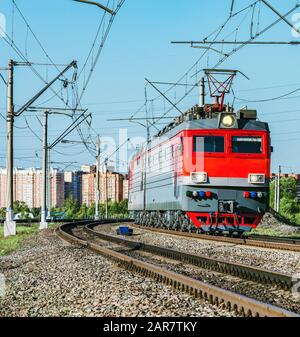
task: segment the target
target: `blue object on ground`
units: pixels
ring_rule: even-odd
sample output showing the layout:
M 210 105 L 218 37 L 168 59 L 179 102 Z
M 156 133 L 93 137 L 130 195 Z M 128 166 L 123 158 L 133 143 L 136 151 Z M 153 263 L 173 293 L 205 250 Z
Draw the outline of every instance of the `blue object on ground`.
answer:
M 126 226 L 121 226 L 117 228 L 117 235 L 121 235 L 130 236 L 133 234 L 133 229 L 130 228 Z

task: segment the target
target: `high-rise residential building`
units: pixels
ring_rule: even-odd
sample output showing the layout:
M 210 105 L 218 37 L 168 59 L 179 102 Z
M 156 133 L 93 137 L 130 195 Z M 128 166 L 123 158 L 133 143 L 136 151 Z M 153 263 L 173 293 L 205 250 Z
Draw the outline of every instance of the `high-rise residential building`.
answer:
M 72 196 L 75 198 L 80 206 L 82 203 L 82 182 L 83 172 L 81 171 L 67 171 L 69 172 L 64 172 L 64 177 L 65 193 L 64 197 L 66 199 Z
M 82 204 L 89 206 L 91 206 L 95 201 L 95 193 L 96 189 L 95 180 L 96 175 L 93 173 L 87 173 L 82 175 Z
M 14 189 L 13 187 L 14 201 L 25 202 L 29 208 L 37 208 L 41 207 L 42 177 L 42 171 L 39 169 L 33 169 L 35 168 L 28 169 L 18 168 L 14 170 Z M 51 207 L 62 207 L 64 203 L 64 173 L 56 169 L 50 169 L 50 193 Z M 0 169 L 0 208 L 6 207 L 6 169 Z
M 81 171 L 85 173 L 96 173 L 97 168 L 96 165 L 82 165 L 81 167 Z
M 32 169 L 28 169 L 18 168 L 14 170 L 13 178 L 14 184 L 13 191 L 14 197 L 14 201 L 20 201 L 25 203 L 29 208 L 33 208 L 40 207 L 40 185 L 41 181 L 39 171 Z M 0 169 L 0 207 L 6 207 L 6 169 Z
M 100 202 L 103 203 L 106 201 L 106 178 L 107 176 L 107 182 L 108 196 L 108 200 L 113 201 L 119 202 L 123 200 L 128 198 L 128 183 L 128 179 L 127 175 L 122 174 L 113 172 L 108 172 L 107 175 L 104 173 L 100 173 Z M 95 201 L 96 185 L 96 174 L 84 174 L 82 178 L 82 203 L 90 207 Z
M 129 181 L 128 176 L 125 176 L 124 180 L 123 181 L 123 199 L 128 199 L 129 191 Z
M 6 169 L 4 169 L 0 168 L 0 208 L 2 208 L 6 207 Z
M 97 171 L 97 165 L 95 164 L 93 165 L 82 165 L 81 167 L 81 171 L 85 173 L 96 173 Z M 114 172 L 115 169 L 114 166 L 108 165 L 107 166 L 103 163 L 102 163 L 99 168 L 99 172 L 101 173 L 105 173 L 106 171 L 106 167 L 109 172 Z
M 108 189 L 107 187 L 108 195 L 108 200 L 112 201 L 119 202 L 126 198 L 128 198 L 123 196 L 123 183 L 125 179 L 126 181 L 126 176 L 123 174 L 112 172 L 108 172 L 107 175 L 105 173 L 101 173 L 100 176 L 100 202 L 105 202 L 106 198 L 106 176 L 107 178 L 107 183 Z
M 64 203 L 64 172 L 54 168 L 51 168 L 50 173 L 50 201 L 51 208 L 54 207 L 63 207 Z
M 47 197 L 49 208 L 49 199 L 51 204 L 51 208 L 56 207 L 63 207 L 65 199 L 73 195 L 80 205 L 83 204 L 90 206 L 95 203 L 96 183 L 96 174 L 92 166 L 85 169 L 93 173 L 85 173 L 81 171 L 68 172 L 64 172 L 54 168 L 50 168 L 50 188 Z M 37 208 L 41 207 L 42 180 L 42 170 L 32 168 L 28 169 L 18 168 L 14 170 L 14 201 L 25 202 L 29 208 Z M 106 176 L 107 178 L 108 196 L 108 200 L 119 202 L 128 198 L 128 175 L 108 171 L 107 175 L 100 171 L 100 202 L 104 203 L 106 199 Z M 0 169 L 0 208 L 6 207 L 6 169 Z

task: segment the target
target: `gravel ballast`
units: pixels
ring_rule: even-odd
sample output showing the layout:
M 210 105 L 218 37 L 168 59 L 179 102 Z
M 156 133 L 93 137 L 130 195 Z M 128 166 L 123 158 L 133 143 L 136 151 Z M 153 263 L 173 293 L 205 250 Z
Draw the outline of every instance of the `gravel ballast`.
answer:
M 183 316 L 204 317 L 235 316 L 233 314 L 211 305 L 199 299 L 195 299 L 190 296 L 158 283 L 152 280 L 119 268 L 115 263 L 84 248 L 80 248 L 68 245 L 63 242 L 50 230 L 45 230 L 27 242 L 23 249 L 9 256 L 0 258 L 0 273 L 4 274 L 6 281 L 6 295 L 0 299 L 0 316 L 64 316 L 129 317 L 142 316 L 146 317 L 159 316 L 168 316 L 179 317 Z
M 167 248 L 188 253 L 209 256 L 207 257 L 222 259 L 230 262 L 241 263 L 252 266 L 260 267 L 266 269 L 289 274 L 292 275 L 300 274 L 300 252 L 294 252 L 286 251 L 255 247 L 247 247 L 247 246 L 221 242 L 175 236 L 175 235 L 153 232 L 148 230 L 134 228 L 134 236 L 125 238 L 127 239 L 140 242 Z M 112 235 L 116 235 L 116 225 L 99 225 L 94 229 Z
M 300 226 L 293 226 L 283 223 L 277 219 L 271 214 L 270 213 L 266 213 L 263 218 L 258 228 L 261 229 L 273 230 L 278 234 L 275 234 L 281 236 L 290 235 L 299 235 L 300 233 Z
M 119 250 L 129 255 L 142 260 L 193 278 L 198 280 L 251 298 L 280 307 L 293 312 L 300 314 L 300 308 L 299 293 L 281 289 L 271 283 L 262 283 L 251 281 L 224 273 L 216 272 L 189 264 L 185 262 L 177 261 L 147 252 L 138 250 L 124 249 L 124 246 L 99 239 L 85 233 L 82 229 L 80 234 L 78 229 L 77 235 L 86 239 L 94 241 L 98 244 L 114 250 Z M 138 241 L 150 243 L 149 240 L 156 240 L 156 236 L 159 235 L 161 239 L 169 244 L 174 240 L 182 239 L 166 234 L 152 232 L 153 238 L 147 237 L 147 240 L 142 239 Z M 112 235 L 115 231 L 115 225 L 104 225 L 104 227 L 98 225 L 97 229 L 106 232 L 110 232 Z M 144 234 L 149 234 L 149 230 L 135 230 L 135 235 L 130 238 L 136 241 L 137 237 L 143 237 Z M 180 251 L 178 242 L 174 241 L 172 250 Z M 192 250 L 192 245 L 195 241 L 192 241 L 189 246 Z M 161 238 L 161 234 L 167 237 Z M 245 248 L 243 245 L 241 249 Z M 150 244 L 156 244 L 152 242 Z M 274 261 L 270 261 L 274 264 Z

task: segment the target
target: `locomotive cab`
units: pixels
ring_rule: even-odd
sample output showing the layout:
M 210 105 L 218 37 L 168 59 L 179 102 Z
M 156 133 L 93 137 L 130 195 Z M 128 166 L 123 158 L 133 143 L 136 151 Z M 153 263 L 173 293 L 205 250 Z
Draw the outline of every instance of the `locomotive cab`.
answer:
M 218 231 L 241 232 L 248 231 L 257 226 L 261 220 L 264 213 L 268 210 L 270 169 L 270 155 L 271 151 L 269 131 L 266 124 L 252 119 L 239 118 L 242 114 L 232 114 L 219 115 L 217 123 L 218 128 L 212 129 L 185 130 L 183 133 L 185 142 L 183 157 L 183 174 L 185 181 L 184 191 L 186 198 L 183 203 L 188 216 L 196 226 L 204 231 Z

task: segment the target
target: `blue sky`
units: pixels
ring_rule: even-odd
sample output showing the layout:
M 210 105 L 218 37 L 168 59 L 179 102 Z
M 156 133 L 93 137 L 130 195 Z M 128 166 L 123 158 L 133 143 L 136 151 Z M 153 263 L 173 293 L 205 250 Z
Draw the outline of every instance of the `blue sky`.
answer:
M 173 82 L 178 80 L 195 62 L 203 52 L 184 45 L 171 45 L 170 40 L 200 40 L 207 36 L 222 24 L 228 16 L 231 1 L 217 0 L 210 1 L 198 0 L 127 0 L 116 18 L 94 74 L 82 101 L 83 107 L 87 107 L 93 114 L 93 131 L 89 130 L 85 123 L 82 130 L 85 137 L 91 131 L 93 139 L 98 132 L 102 137 L 113 137 L 119 146 L 119 128 L 128 128 L 128 137 L 145 137 L 145 129 L 137 125 L 126 122 L 107 122 L 108 118 L 129 118 L 144 102 L 145 78 L 155 81 Z M 78 61 L 80 71 L 94 38 L 102 12 L 95 7 L 76 3 L 70 0 L 39 1 L 35 0 L 16 0 L 17 4 L 48 53 L 56 63 L 65 64 L 74 59 Z M 236 97 L 250 100 L 261 100 L 280 96 L 300 87 L 299 53 L 300 46 L 246 46 L 221 65 L 222 68 L 239 69 L 249 77 L 249 81 L 239 75 L 233 84 Z M 274 149 L 272 164 L 273 170 L 281 163 L 286 172 L 300 172 L 299 148 L 300 144 L 300 91 L 284 99 L 265 102 L 246 103 L 236 100 L 235 107 L 239 108 L 246 104 L 250 107 L 258 110 L 260 119 L 270 123 Z M 16 119 L 16 126 L 15 135 L 15 166 L 32 167 L 41 165 L 41 143 L 26 127 L 26 120 L 36 134 L 41 135 L 41 127 L 36 117 L 38 113 L 26 112 L 23 116 Z M 7 33 L 30 61 L 42 63 L 49 62 L 27 29 L 19 14 L 13 9 L 11 0 L 1 0 L 0 10 L 6 17 Z M 15 72 L 15 105 L 21 105 L 41 87 L 42 83 L 28 68 L 18 67 Z M 93 162 L 92 156 L 80 145 L 60 145 L 55 149 L 62 154 L 52 152 L 51 160 L 55 162 L 67 162 L 59 165 L 63 168 L 71 162 L 76 166 L 80 164 Z M 220 34 L 220 39 L 234 40 L 235 35 L 239 41 L 249 38 L 252 9 L 242 13 L 231 20 Z M 257 40 L 264 41 L 283 41 L 300 40 L 292 35 L 291 28 L 282 21 Z M 254 9 L 253 32 L 268 25 L 278 17 L 268 9 L 261 6 L 259 22 L 259 6 Z M 50 141 L 55 139 L 69 123 L 68 117 L 50 116 Z M 9 58 L 20 60 L 10 46 L 0 39 L 0 67 L 4 67 Z M 161 99 L 148 104 L 149 113 L 158 116 L 171 107 Z M 5 122 L 0 116 L 0 166 L 5 166 Z M 214 66 L 220 57 L 212 52 L 198 63 L 197 69 Z M 295 0 L 282 1 L 270 0 L 283 14 L 295 5 Z M 197 89 L 178 106 L 184 110 L 197 103 Z M 58 73 L 51 67 L 40 66 L 36 67 L 44 77 L 50 79 Z M 182 86 L 168 93 L 170 99 L 175 100 L 184 95 L 188 87 Z M 5 87 L 0 79 L 0 112 L 5 114 Z M 196 67 L 182 79 L 181 83 L 193 83 L 200 78 L 192 77 Z M 253 2 L 248 0 L 236 0 L 236 11 Z M 35 104 L 41 104 L 53 96 L 53 92 L 48 92 Z M 148 86 L 147 91 L 148 98 L 156 97 L 157 93 Z M 53 99 L 46 104 L 53 106 L 61 106 L 60 101 Z M 79 140 L 79 135 L 75 131 L 68 139 Z M 144 117 L 146 111 L 142 110 L 136 117 Z M 230 94 L 226 99 L 231 103 L 234 98 Z M 53 87 L 56 91 L 62 87 L 60 83 Z M 176 112 L 172 111 L 168 116 L 175 116 Z M 230 47 L 222 49 L 227 53 Z M 159 89 L 168 89 L 162 85 Z M 300 13 L 300 8 L 293 13 Z M 288 18 L 292 21 L 292 13 Z M 6 73 L 1 71 L 5 78 Z

